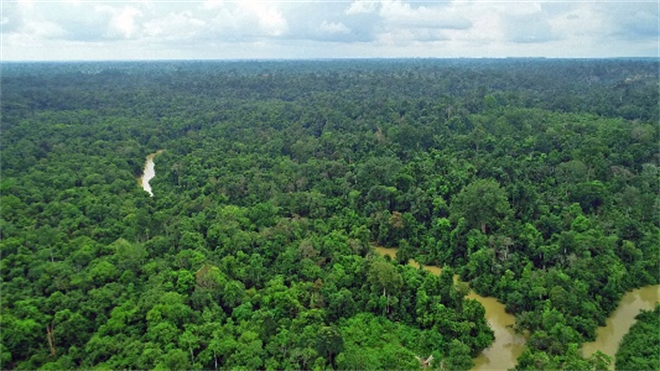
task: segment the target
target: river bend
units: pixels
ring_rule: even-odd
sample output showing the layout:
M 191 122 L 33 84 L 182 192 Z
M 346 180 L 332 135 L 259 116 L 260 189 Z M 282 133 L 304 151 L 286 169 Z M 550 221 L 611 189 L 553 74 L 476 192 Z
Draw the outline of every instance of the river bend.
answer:
M 489 324 L 495 335 L 495 339 L 491 346 L 485 349 L 474 359 L 475 365 L 472 369 L 473 371 L 498 370 L 505 370 L 515 367 L 517 363 L 517 359 L 523 352 L 525 345 L 525 339 L 523 335 L 517 333 L 512 329 L 515 322 L 515 317 L 505 311 L 505 305 L 499 302 L 494 297 L 483 297 L 471 290 L 466 298 L 478 300 L 485 307 L 485 317 Z M 396 248 L 375 247 L 376 252 L 382 256 L 389 256 L 394 259 L 396 256 Z M 435 275 L 439 275 L 442 271 L 441 267 L 422 265 L 423 269 L 428 271 Z M 420 264 L 414 260 L 410 258 L 409 265 L 419 268 Z M 458 280 L 458 276 L 456 274 L 453 279 Z
M 151 179 L 155 178 L 155 165 L 154 160 L 155 156 L 163 152 L 165 150 L 160 150 L 156 152 L 151 154 L 146 157 L 146 160 L 142 176 L 138 180 L 141 187 L 153 197 L 152 189 L 149 183 Z

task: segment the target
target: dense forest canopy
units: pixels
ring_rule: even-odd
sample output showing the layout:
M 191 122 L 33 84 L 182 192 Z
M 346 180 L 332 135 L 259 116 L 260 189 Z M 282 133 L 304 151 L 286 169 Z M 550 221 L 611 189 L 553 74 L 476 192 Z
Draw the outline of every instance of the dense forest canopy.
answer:
M 616 355 L 615 370 L 656 370 L 660 369 L 660 360 L 657 356 L 660 352 L 660 334 L 657 329 L 660 328 L 660 305 L 657 305 L 653 311 L 643 311 L 635 318 L 638 320 L 624 337 L 621 343 L 621 346 Z
M 418 356 L 434 355 L 433 368 L 469 370 L 476 355 L 494 340 L 480 302 L 466 298 L 467 287 L 453 282 L 454 271 L 479 294 L 497 297 L 516 318 L 516 326 L 530 335 L 518 369 L 600 369 L 610 361 L 600 353 L 585 360 L 578 347 L 593 336 L 627 290 L 659 282 L 658 265 L 659 248 L 658 61 L 645 59 L 571 60 L 519 59 L 449 60 L 382 60 L 177 62 L 2 63 L 1 288 L 1 360 L 3 369 L 419 369 Z M 153 198 L 137 185 L 147 155 L 165 149 L 156 158 Z M 447 268 L 438 276 L 403 264 L 410 258 Z M 373 253 L 373 244 L 399 248 L 396 262 Z

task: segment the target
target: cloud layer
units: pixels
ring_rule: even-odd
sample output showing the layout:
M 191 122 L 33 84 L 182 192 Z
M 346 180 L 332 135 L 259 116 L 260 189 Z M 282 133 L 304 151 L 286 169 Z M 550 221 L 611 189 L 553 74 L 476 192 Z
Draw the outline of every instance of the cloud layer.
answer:
M 129 2 L 70 1 L 2 1 L 2 60 L 194 59 L 402 57 L 502 57 L 515 56 L 574 57 L 658 56 L 659 25 L 659 2 L 582 2 L 492 1 L 368 1 L 246 1 L 162 2 L 146 0 Z

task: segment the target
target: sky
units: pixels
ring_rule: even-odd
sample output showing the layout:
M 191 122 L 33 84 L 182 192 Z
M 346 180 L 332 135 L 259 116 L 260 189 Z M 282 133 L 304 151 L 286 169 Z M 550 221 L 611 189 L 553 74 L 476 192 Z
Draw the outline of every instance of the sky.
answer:
M 533 57 L 566 58 L 659 57 L 659 1 L 549 1 L 511 0 L 411 1 L 396 0 L 304 1 L 295 0 L 281 1 L 165 1 L 1 0 L 0 61 L 219 59 L 309 59 L 342 58 L 468 58 Z

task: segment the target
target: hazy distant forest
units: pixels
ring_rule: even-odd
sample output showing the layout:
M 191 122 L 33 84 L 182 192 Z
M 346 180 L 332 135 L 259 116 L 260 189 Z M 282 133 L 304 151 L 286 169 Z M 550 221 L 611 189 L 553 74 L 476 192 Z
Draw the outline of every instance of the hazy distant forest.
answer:
M 593 337 L 627 290 L 659 282 L 660 204 L 658 61 L 642 59 L 572 60 L 516 59 L 488 60 L 410 60 L 311 61 L 11 63 L 2 64 L 1 209 L 1 368 L 28 370 L 109 369 L 200 370 L 422 370 L 416 356 L 435 356 L 430 369 L 469 370 L 475 356 L 494 341 L 481 304 L 465 297 L 467 286 L 453 283 L 454 272 L 480 295 L 496 297 L 516 318 L 516 327 L 528 335 L 525 352 L 518 358 L 517 369 L 589 370 L 606 368 L 659 367 L 658 337 L 638 335 L 657 326 L 657 313 L 647 312 L 624 340 L 621 359 L 583 358 L 578 347 Z M 147 155 L 162 149 L 155 161 L 152 198 L 137 184 Z M 448 268 L 439 276 L 404 264 L 410 259 Z M 397 261 L 374 254 L 375 246 L 399 247 Z

